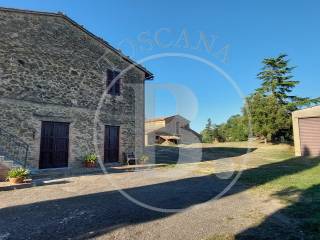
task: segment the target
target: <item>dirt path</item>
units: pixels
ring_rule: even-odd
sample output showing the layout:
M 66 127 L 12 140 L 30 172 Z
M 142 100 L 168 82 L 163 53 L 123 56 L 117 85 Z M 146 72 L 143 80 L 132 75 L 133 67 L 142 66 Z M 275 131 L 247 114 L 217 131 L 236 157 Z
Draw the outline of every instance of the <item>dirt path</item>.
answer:
M 66 239 L 70 238 L 81 239 L 93 238 L 110 239 L 205 239 L 215 235 L 236 234 L 262 221 L 264 217 L 271 214 L 281 208 L 281 204 L 274 200 L 260 196 L 253 195 L 248 187 L 237 184 L 224 196 L 217 200 L 212 200 L 230 184 L 231 179 L 223 179 L 211 175 L 206 172 L 207 167 L 194 168 L 188 165 L 175 168 L 164 168 L 147 171 L 76 177 L 61 179 L 47 183 L 49 185 L 11 191 L 0 191 L 0 239 Z M 140 206 L 130 201 L 118 191 L 120 188 L 132 198 L 150 206 L 164 209 L 164 212 L 158 212 Z M 168 209 L 185 209 L 181 212 L 167 212 Z

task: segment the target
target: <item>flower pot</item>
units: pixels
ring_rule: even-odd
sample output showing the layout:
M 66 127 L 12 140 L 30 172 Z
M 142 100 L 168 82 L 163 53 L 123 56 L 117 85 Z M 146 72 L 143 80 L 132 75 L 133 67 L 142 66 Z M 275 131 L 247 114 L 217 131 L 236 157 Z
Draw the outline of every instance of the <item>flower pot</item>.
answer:
M 14 178 L 9 178 L 9 182 L 12 184 L 20 184 L 24 182 L 24 178 L 22 177 L 18 177 Z
M 95 168 L 97 166 L 96 162 L 84 162 L 84 166 L 87 168 Z

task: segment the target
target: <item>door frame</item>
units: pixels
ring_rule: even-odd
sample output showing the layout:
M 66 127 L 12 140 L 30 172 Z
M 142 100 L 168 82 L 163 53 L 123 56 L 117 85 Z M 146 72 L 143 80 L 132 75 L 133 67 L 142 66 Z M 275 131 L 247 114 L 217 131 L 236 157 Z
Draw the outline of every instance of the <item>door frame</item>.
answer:
M 103 144 L 103 163 L 105 164 L 116 163 L 120 163 L 121 161 L 121 147 L 120 143 L 121 129 L 121 125 L 119 124 L 105 124 L 104 126 L 103 139 L 104 143 Z M 106 132 L 107 126 L 114 127 L 118 127 L 118 161 L 112 162 L 106 162 L 106 155 L 105 157 L 106 151 Z
M 41 120 L 40 123 L 40 131 L 38 143 L 39 148 L 38 157 L 39 155 L 38 164 L 38 169 L 41 170 L 47 170 L 64 169 L 69 168 L 70 163 L 71 149 L 70 141 L 71 131 L 71 127 L 72 123 L 68 121 L 45 120 Z M 68 124 L 68 137 L 67 142 L 68 146 L 67 153 L 67 165 L 66 167 L 50 168 L 40 168 L 41 155 L 42 139 L 43 122 L 57 123 L 61 123 Z

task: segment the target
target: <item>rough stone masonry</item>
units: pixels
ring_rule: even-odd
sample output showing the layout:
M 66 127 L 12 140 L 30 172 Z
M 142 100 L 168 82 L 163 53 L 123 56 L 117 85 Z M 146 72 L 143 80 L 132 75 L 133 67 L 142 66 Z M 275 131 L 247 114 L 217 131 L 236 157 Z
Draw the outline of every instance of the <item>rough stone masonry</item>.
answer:
M 144 80 L 152 78 L 152 74 L 139 65 L 133 65 L 132 61 L 103 41 L 89 32 L 67 17 L 61 14 L 44 13 L 0 8 L 0 108 L 0 128 L 4 129 L 26 142 L 30 147 L 28 161 L 29 166 L 39 168 L 39 163 L 42 121 L 63 122 L 70 122 L 69 135 L 69 148 L 68 167 L 81 167 L 84 156 L 89 153 L 94 152 L 94 129 L 97 129 L 97 141 L 100 157 L 104 158 L 104 125 L 111 125 L 120 126 L 120 138 L 119 151 L 120 161 L 123 161 L 123 153 L 134 151 L 138 157 L 143 153 L 144 141 Z M 115 69 L 122 71 L 129 68 L 121 78 L 121 95 L 117 96 L 106 95 L 102 102 L 101 110 L 98 114 L 96 110 L 107 85 L 105 74 L 107 69 Z M 98 124 L 94 126 L 94 120 L 97 113 Z

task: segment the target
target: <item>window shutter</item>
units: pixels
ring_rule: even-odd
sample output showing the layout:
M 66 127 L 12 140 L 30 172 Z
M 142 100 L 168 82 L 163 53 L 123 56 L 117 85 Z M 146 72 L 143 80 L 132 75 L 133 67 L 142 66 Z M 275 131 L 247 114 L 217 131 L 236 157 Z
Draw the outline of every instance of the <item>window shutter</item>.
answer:
M 114 86 L 115 88 L 115 93 L 116 95 L 120 95 L 120 84 L 121 82 L 120 78 L 118 78 Z M 115 71 L 114 72 L 114 78 L 116 78 L 120 73 Z
M 111 86 L 112 81 L 120 74 L 119 72 L 108 69 L 107 72 L 107 87 L 110 87 L 108 93 L 108 94 L 115 95 L 120 95 L 120 79 L 116 79 L 118 80 Z
M 106 84 L 107 82 L 107 87 L 109 87 L 113 79 L 113 71 L 109 69 L 107 71 L 107 79 Z M 112 92 L 112 86 L 108 91 L 109 94 L 113 93 Z

